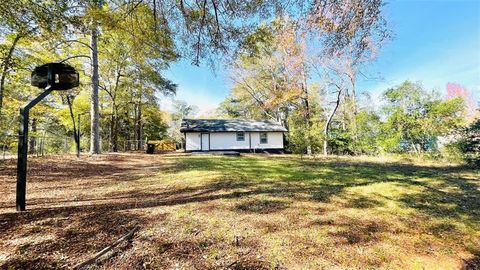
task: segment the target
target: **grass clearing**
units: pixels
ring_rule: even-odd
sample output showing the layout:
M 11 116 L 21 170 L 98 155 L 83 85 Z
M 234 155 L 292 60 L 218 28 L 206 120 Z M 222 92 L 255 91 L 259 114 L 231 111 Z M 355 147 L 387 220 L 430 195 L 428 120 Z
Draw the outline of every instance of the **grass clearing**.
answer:
M 70 267 L 106 246 L 138 223 L 142 227 L 133 242 L 120 247 L 96 267 L 101 268 L 163 268 L 204 269 L 208 268 L 255 269 L 359 269 L 374 268 L 393 269 L 478 269 L 480 265 L 480 171 L 464 167 L 371 158 L 338 158 L 302 159 L 296 156 L 282 155 L 275 156 L 247 155 L 240 157 L 191 156 L 181 154 L 169 155 L 119 154 L 77 159 L 70 156 L 31 159 L 27 192 L 27 212 L 19 213 L 14 212 L 15 164 L 11 159 L 0 164 L 0 268 L 32 269 Z

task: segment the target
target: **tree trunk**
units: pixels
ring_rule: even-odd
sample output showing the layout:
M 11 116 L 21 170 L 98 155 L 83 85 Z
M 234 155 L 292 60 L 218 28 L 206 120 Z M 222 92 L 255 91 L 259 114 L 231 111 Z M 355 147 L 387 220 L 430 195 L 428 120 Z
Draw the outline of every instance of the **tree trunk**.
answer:
M 324 130 L 323 150 L 323 153 L 326 157 L 328 154 L 328 134 L 330 125 L 338 107 L 339 107 L 342 90 L 339 87 L 336 101 L 335 106 L 329 116 L 325 125 Z
M 141 101 L 140 99 L 138 106 L 138 123 L 137 140 L 137 146 L 139 150 L 143 150 L 142 137 L 143 139 L 143 132 L 142 113 L 142 106 Z
M 135 106 L 135 117 L 134 134 L 135 146 L 135 150 L 139 150 L 142 148 L 140 140 L 142 139 L 142 134 L 141 111 L 141 103 L 136 103 Z
M 138 116 L 137 104 L 135 103 L 133 103 L 133 114 L 134 112 L 133 119 L 133 135 L 131 139 L 134 141 L 137 139 L 137 132 L 138 126 L 137 128 L 138 122 Z M 137 150 L 137 145 L 135 142 L 133 145 L 133 150 Z M 132 143 L 131 141 L 130 143 Z
M 0 117 L 1 115 L 3 106 L 4 88 L 6 77 L 9 71 L 11 59 L 16 46 L 21 36 L 20 34 L 17 34 L 4 60 L 2 69 L 2 73 L 0 79 Z
M 72 122 L 73 126 L 73 130 L 74 140 L 76 145 L 76 149 L 80 149 L 80 141 L 79 130 L 77 134 L 77 130 L 76 123 L 73 111 L 73 107 L 72 102 L 70 98 L 71 97 L 67 95 L 67 102 L 69 109 L 70 115 Z M 79 154 L 77 151 L 77 156 L 78 158 Z M 80 128 L 79 126 L 78 128 Z
M 116 103 L 115 105 L 112 117 L 112 140 L 112 151 L 114 152 L 118 152 L 118 141 L 119 125 L 118 121 L 119 121 L 118 113 L 118 109 Z
M 303 86 L 302 84 L 303 91 L 303 95 L 305 111 L 305 121 L 307 128 L 307 139 L 306 137 L 307 143 L 307 155 L 311 155 L 312 153 L 311 138 L 310 130 L 312 125 L 311 120 L 311 114 L 309 104 L 309 96 L 307 82 L 305 72 L 305 66 L 303 65 L 302 75 L 303 79 Z
M 37 129 L 37 122 L 36 118 L 32 118 L 31 127 L 32 134 L 31 134 L 29 142 L 29 154 L 34 154 L 36 149 L 36 143 L 37 133 L 36 135 Z
M 352 88 L 352 95 L 353 111 L 354 115 L 357 115 L 358 111 L 357 112 L 356 95 L 356 84 L 354 76 L 350 76 L 350 81 Z
M 98 48 L 97 44 L 98 34 L 98 26 L 96 22 L 94 22 L 91 32 L 91 41 L 92 75 L 92 81 L 91 104 L 91 123 L 90 154 L 98 154 L 101 152 L 100 145 L 100 138 L 99 115 L 99 85 L 98 62 Z
M 353 114 L 351 126 L 352 132 L 352 140 L 356 142 L 358 137 L 357 130 L 357 117 L 356 119 L 358 112 L 356 96 L 356 82 L 354 76 L 352 76 L 350 77 L 350 81 L 352 88 L 352 96 Z M 355 154 L 358 154 L 359 152 L 356 146 L 353 150 Z
M 109 151 L 112 151 L 113 147 L 113 142 L 114 124 L 114 120 L 113 105 L 112 108 L 110 119 L 110 124 L 109 139 L 108 141 Z
M 110 129 L 109 138 L 109 150 L 114 152 L 118 152 L 118 134 L 119 130 L 118 129 L 119 125 L 118 108 L 116 101 L 118 87 L 121 74 L 121 70 L 118 70 L 118 65 L 116 74 L 115 85 L 114 89 L 110 91 L 106 91 L 109 95 L 111 99 L 111 108 L 112 106 L 111 115 Z
M 342 131 L 344 131 L 345 132 L 347 128 L 346 123 L 348 120 L 348 115 L 347 108 L 345 108 L 345 106 L 347 103 L 346 96 L 348 95 L 347 92 L 345 96 L 344 94 L 342 98 L 343 100 L 343 105 L 344 109 L 343 109 L 341 114 L 342 118 Z
M 412 144 L 412 147 L 414 151 L 418 156 L 419 152 L 417 148 L 415 143 L 414 142 L 410 143 Z

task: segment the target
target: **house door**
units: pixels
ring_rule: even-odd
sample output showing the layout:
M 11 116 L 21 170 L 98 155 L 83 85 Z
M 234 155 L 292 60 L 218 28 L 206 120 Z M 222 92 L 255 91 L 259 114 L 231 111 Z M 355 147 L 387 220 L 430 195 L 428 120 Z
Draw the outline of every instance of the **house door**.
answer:
M 202 133 L 201 136 L 201 150 L 204 151 L 209 151 L 210 149 L 210 137 L 209 133 Z

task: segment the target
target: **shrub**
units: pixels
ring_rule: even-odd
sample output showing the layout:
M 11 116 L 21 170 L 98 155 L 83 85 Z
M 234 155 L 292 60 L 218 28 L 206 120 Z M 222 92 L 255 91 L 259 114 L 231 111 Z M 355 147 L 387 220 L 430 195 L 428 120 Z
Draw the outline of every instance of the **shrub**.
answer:
M 440 154 L 442 158 L 449 162 L 462 162 L 465 160 L 465 156 L 462 150 L 462 140 L 454 142 L 447 144 L 440 149 Z
M 468 127 L 465 130 L 463 138 L 460 142 L 462 151 L 465 155 L 465 160 L 470 164 L 480 166 L 480 119 L 478 119 Z

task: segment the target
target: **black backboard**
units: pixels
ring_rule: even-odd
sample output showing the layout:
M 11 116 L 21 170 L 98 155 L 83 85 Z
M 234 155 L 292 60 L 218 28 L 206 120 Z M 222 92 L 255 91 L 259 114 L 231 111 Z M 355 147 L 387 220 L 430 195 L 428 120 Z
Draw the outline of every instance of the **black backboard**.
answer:
M 77 71 L 72 66 L 62 63 L 49 63 L 44 65 L 36 67 L 32 73 L 31 78 L 31 85 L 40 88 L 46 88 L 49 84 L 52 90 L 67 90 L 79 86 L 79 75 Z

